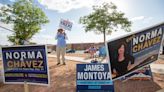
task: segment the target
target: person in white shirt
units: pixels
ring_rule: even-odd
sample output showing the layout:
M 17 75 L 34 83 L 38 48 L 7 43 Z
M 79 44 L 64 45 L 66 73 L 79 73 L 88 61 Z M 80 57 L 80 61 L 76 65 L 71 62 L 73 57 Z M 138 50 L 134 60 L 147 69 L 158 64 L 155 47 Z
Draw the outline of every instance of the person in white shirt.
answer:
M 66 65 L 65 60 L 66 44 L 66 39 L 68 39 L 67 35 L 66 34 L 63 29 L 58 29 L 58 30 L 57 34 L 55 38 L 57 41 L 56 51 L 57 53 L 57 65 L 61 64 L 60 63 L 60 56 L 61 54 L 62 58 L 63 65 Z

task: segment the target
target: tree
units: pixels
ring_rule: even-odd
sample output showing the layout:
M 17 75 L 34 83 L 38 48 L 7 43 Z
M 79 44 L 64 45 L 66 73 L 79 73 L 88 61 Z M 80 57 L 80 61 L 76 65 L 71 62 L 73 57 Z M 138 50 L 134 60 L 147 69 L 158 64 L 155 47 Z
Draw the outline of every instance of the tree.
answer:
M 14 30 L 12 35 L 8 37 L 9 41 L 15 44 L 22 44 L 22 41 L 29 41 L 32 37 L 34 35 L 39 32 L 40 28 L 41 30 L 41 25 L 44 24 L 48 23 L 49 21 L 47 17 L 43 11 L 40 8 L 33 4 L 33 0 L 18 0 L 18 1 L 10 5 L 6 5 L 2 7 L 1 6 L 0 13 L 0 17 L 1 21 L 7 24 L 13 24 L 13 30 Z
M 108 35 L 112 33 L 113 29 L 115 31 L 119 30 L 116 28 L 121 28 L 125 30 L 126 31 L 130 31 L 131 22 L 125 17 L 124 18 L 124 13 L 117 11 L 117 7 L 113 3 L 107 4 L 109 3 L 105 3 L 101 6 L 93 6 L 93 12 L 90 14 L 86 16 L 80 17 L 80 23 L 83 24 L 84 24 L 85 30 L 86 32 L 90 31 L 94 31 L 94 32 L 99 34 L 103 33 L 104 37 L 104 44 L 106 40 L 106 34 Z

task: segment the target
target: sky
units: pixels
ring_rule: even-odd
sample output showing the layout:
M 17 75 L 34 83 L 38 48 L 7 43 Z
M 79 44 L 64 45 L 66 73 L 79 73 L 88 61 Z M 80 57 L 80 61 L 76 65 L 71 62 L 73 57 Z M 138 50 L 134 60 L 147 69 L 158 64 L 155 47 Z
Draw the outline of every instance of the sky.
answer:
M 93 32 L 88 32 L 86 33 L 82 24 L 79 24 L 79 18 L 83 16 L 87 15 L 93 12 L 92 7 L 94 5 L 102 5 L 103 2 L 109 3 L 112 2 L 117 6 L 119 11 L 123 12 L 127 18 L 131 21 L 132 21 L 131 32 L 133 32 L 141 30 L 151 26 L 159 23 L 164 22 L 164 15 L 163 11 L 164 7 L 164 0 L 86 0 L 39 0 L 35 0 L 34 3 L 35 4 L 43 10 L 50 21 L 48 24 L 42 25 L 40 32 L 33 36 L 31 40 L 32 42 L 36 42 L 38 44 L 56 44 L 55 36 L 57 32 L 57 30 L 59 26 L 60 19 L 68 19 L 68 20 L 73 22 L 73 26 L 71 31 L 66 31 L 68 38 L 67 43 L 84 43 L 93 42 L 97 43 L 99 42 L 103 42 L 103 35 L 98 35 Z M 11 35 L 12 33 L 1 28 L 0 29 L 0 45 L 10 45 L 11 43 L 7 41 L 7 36 Z M 115 32 L 114 33 L 113 31 L 111 35 L 108 35 L 106 39 L 108 40 L 122 36 L 128 34 L 130 34 L 130 32 L 124 32 L 124 30 L 120 30 Z M 15 2 L 17 0 L 0 0 L 0 7 L 1 7 L 6 4 L 10 4 Z M 12 29 L 12 24 L 8 25 L 4 24 L 0 21 L 0 25 L 7 28 Z

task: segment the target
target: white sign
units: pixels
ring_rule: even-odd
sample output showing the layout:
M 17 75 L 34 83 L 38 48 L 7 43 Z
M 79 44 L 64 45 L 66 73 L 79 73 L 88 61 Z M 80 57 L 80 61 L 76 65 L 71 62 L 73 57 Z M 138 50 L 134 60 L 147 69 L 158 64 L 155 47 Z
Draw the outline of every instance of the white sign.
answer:
M 62 19 L 60 21 L 59 28 L 63 28 L 63 29 L 71 31 L 73 23 L 71 21 Z

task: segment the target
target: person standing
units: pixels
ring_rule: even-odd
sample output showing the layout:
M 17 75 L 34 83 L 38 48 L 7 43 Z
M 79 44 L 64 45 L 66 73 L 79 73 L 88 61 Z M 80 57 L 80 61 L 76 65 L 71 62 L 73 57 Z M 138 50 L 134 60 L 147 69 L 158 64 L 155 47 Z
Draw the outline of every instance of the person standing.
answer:
M 96 47 L 95 49 L 94 45 L 93 45 L 89 48 L 90 58 L 94 58 L 94 56 L 96 52 Z
M 60 63 L 60 56 L 61 54 L 62 58 L 63 65 L 66 65 L 65 60 L 66 44 L 66 39 L 68 39 L 68 38 L 66 34 L 63 29 L 60 28 L 60 30 L 59 28 L 57 34 L 55 38 L 57 41 L 56 51 L 57 53 L 57 65 L 61 64 Z

